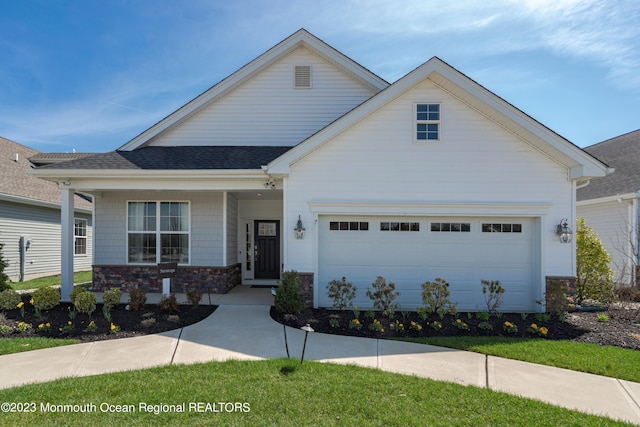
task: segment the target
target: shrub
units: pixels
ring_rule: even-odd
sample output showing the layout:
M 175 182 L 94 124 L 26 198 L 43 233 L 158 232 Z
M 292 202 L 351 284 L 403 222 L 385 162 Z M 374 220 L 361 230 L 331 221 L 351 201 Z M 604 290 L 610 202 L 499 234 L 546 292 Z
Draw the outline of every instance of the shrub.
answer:
M 0 310 L 11 310 L 16 308 L 21 301 L 21 297 L 15 290 L 11 289 L 7 289 L 0 292 Z
M 576 290 L 578 303 L 588 299 L 597 300 L 598 302 L 605 304 L 611 301 L 613 297 L 613 272 L 609 265 L 611 261 L 610 257 L 596 233 L 590 227 L 586 226 L 585 222 L 583 218 L 578 218 L 576 229 Z
M 547 285 L 545 296 L 546 312 L 559 314 L 575 308 L 574 298 L 570 294 L 569 284 L 558 280 L 551 280 Z
M 35 290 L 32 295 L 33 305 L 38 311 L 45 311 L 55 307 L 59 304 L 60 300 L 60 290 L 50 287 L 43 287 Z
M 176 296 L 173 292 L 167 297 L 163 296 L 158 303 L 158 307 L 162 312 L 173 313 L 179 312 L 179 305 L 177 301 Z
M 342 277 L 342 280 L 333 280 L 327 285 L 329 298 L 333 299 L 333 307 L 343 310 L 347 307 L 351 307 L 356 295 L 356 287 L 351 282 L 347 282 L 345 277 Z
M 12 289 L 9 283 L 10 282 L 8 277 L 4 272 L 5 268 L 9 265 L 7 261 L 5 260 L 3 256 L 2 251 L 4 245 L 0 242 L 0 292 L 8 289 Z
M 493 281 L 481 280 L 482 290 L 485 299 L 487 310 L 491 313 L 496 312 L 502 302 L 502 296 L 506 290 L 501 286 L 500 281 Z
M 156 324 L 156 319 L 152 317 L 151 318 L 147 318 L 142 320 L 141 323 L 142 326 L 147 328 L 152 326 Z
M 288 272 L 283 272 L 274 300 L 274 304 L 278 312 L 282 314 L 298 314 L 306 307 L 302 295 L 299 274 L 295 271 L 290 271 Z
M 391 283 L 387 284 L 385 278 L 378 276 L 372 285 L 372 289 L 367 290 L 366 294 L 373 302 L 374 307 L 382 311 L 382 314 L 388 316 L 394 314 L 393 309 L 398 307 L 398 305 L 392 302 L 400 295 L 399 292 L 395 292 L 395 283 Z
M 633 286 L 629 287 L 630 286 L 625 286 L 617 289 L 616 292 L 617 297 L 620 301 L 633 302 L 640 302 L 640 287 Z
M 119 304 L 120 304 L 122 296 L 122 291 L 118 288 L 113 288 L 108 290 L 103 293 L 103 305 L 109 309 Z
M 76 296 L 74 306 L 78 312 L 87 314 L 91 318 L 92 313 L 96 308 L 96 299 L 95 295 L 91 292 L 81 292 Z
M 146 302 L 146 295 L 143 289 L 139 288 L 129 290 L 129 306 L 130 310 L 143 310 Z
M 88 292 L 89 292 L 87 288 L 84 286 L 74 286 L 69 296 L 72 303 L 75 304 L 76 297 L 81 293 Z
M 422 284 L 422 301 L 424 305 L 424 310 L 429 313 L 437 313 L 442 317 L 445 313 L 454 314 L 458 311 L 456 305 L 449 299 L 450 293 L 448 290 L 449 284 L 448 282 L 441 278 L 437 278 L 432 282 L 428 281 Z
M 200 303 L 202 296 L 202 292 L 199 291 L 195 289 L 190 289 L 186 291 L 186 297 L 189 303 L 194 307 L 198 307 Z

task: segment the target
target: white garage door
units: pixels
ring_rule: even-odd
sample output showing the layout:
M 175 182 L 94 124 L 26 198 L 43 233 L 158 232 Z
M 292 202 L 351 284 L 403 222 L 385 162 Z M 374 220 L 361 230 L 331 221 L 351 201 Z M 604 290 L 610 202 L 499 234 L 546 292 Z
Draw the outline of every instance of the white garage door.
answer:
M 362 307 L 371 306 L 371 300 L 366 297 L 366 291 L 378 275 L 385 277 L 388 282 L 395 282 L 400 295 L 396 302 L 408 309 L 421 305 L 421 283 L 440 277 L 449 282 L 452 300 L 457 304 L 459 310 L 482 310 L 486 308 L 480 280 L 499 280 L 506 290 L 500 310 L 505 311 L 529 311 L 535 309 L 533 286 L 537 262 L 534 248 L 535 220 L 530 218 L 465 218 L 334 216 L 320 216 L 319 221 L 319 306 L 331 306 L 332 302 L 327 296 L 326 285 L 329 281 L 345 277 L 358 287 L 356 305 Z

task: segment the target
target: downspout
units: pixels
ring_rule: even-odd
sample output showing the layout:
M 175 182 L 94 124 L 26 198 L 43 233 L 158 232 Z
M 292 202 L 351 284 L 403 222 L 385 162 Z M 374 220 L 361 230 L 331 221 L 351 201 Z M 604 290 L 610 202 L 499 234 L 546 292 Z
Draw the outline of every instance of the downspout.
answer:
M 26 253 L 28 249 L 32 243 L 32 238 L 27 236 L 21 236 L 19 241 L 20 251 L 20 276 L 19 281 L 24 283 L 26 276 L 25 268 L 26 266 Z

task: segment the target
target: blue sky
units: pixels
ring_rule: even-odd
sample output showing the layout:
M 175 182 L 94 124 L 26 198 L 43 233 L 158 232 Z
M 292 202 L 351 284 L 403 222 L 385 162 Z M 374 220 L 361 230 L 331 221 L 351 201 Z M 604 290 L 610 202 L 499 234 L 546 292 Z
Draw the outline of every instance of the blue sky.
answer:
M 640 128 L 640 2 L 636 0 L 605 1 L 585 0 L 382 1 L 370 0 L 254 0 L 244 1 L 152 0 L 0 1 L 0 135 L 44 152 L 98 152 L 114 150 L 300 28 L 304 28 L 391 83 L 435 55 L 574 143 L 582 147 Z

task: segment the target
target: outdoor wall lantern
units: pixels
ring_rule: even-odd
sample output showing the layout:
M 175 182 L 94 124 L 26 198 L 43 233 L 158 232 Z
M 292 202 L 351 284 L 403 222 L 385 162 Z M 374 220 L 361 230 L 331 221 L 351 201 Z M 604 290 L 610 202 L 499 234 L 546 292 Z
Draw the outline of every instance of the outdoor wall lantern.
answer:
M 302 239 L 304 238 L 305 230 L 301 221 L 300 214 L 298 219 L 295 229 L 294 227 L 294 231 L 296 239 Z
M 561 243 L 571 243 L 573 233 L 571 229 L 568 225 L 568 218 L 563 218 L 557 226 L 556 232 L 559 237 Z

